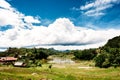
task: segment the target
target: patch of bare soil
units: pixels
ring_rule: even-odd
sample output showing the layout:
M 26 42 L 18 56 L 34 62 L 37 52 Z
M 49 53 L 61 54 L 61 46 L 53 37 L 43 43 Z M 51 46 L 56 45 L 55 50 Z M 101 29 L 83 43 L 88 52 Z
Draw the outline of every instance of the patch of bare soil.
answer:
M 80 69 L 90 69 L 94 67 L 88 67 L 90 66 L 86 67 L 82 66 L 83 67 L 77 67 Z

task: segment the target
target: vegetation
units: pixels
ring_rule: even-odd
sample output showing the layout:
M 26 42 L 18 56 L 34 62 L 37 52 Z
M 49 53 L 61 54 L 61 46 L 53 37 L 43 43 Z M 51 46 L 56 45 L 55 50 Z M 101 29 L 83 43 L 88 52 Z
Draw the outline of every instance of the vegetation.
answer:
M 104 46 L 106 47 L 115 48 L 120 48 L 120 36 L 118 36 L 113 38 L 109 40 L 108 39 L 108 43 Z
M 91 49 L 79 50 L 73 50 L 59 51 L 55 50 L 52 48 L 49 49 L 39 48 L 12 48 L 11 47 L 6 50 L 6 51 L 1 53 L 0 56 L 12 56 L 16 57 L 20 60 L 24 61 L 25 62 L 30 64 L 27 66 L 35 65 L 33 66 L 38 66 L 42 63 L 47 61 L 47 57 L 51 55 L 56 55 L 60 57 L 65 57 L 65 55 L 71 54 L 75 56 L 74 60 L 75 59 L 82 60 L 94 60 L 95 62 L 95 66 L 102 68 L 107 68 L 111 66 L 118 67 L 116 66 L 120 66 L 120 36 L 118 36 L 114 38 L 109 40 L 105 46 L 95 49 Z
M 17 68 L 10 65 L 6 67 L 5 65 L 1 65 L 0 63 L 0 80 L 43 80 L 41 79 L 50 80 L 97 80 L 119 80 L 120 78 L 120 73 L 119 75 L 120 67 L 120 36 L 118 36 L 114 38 L 109 40 L 106 44 L 105 46 L 98 48 L 94 49 L 76 50 L 57 51 L 52 48 L 48 49 L 42 48 L 13 48 L 9 47 L 5 52 L 1 52 L 0 55 L 0 57 L 11 56 L 18 58 L 18 61 L 22 61 L 26 63 L 28 68 Z M 71 64 L 48 64 L 47 61 L 48 61 L 50 56 L 55 57 L 66 59 L 66 58 L 72 59 L 77 63 Z M 99 67 L 101 68 L 96 68 Z M 55 67 L 56 66 L 58 67 Z M 106 68 L 108 69 L 105 69 Z
M 95 66 L 98 67 L 103 68 L 107 68 L 113 66 L 116 68 L 116 67 L 120 66 L 120 36 L 118 36 L 114 38 L 109 40 L 105 46 L 95 49 L 80 50 L 77 50 L 73 51 L 75 58 L 82 60 L 94 60 L 95 62 Z
M 109 62 L 107 54 L 103 53 L 102 53 L 98 55 L 97 55 L 94 60 L 95 60 L 95 64 L 96 62 L 95 66 L 97 66 L 101 68 L 106 68 L 110 67 L 110 62 Z
M 111 66 L 115 66 L 113 67 L 117 68 L 115 67 L 120 66 L 120 44 L 119 46 L 120 42 L 120 36 L 118 36 L 114 38 L 109 40 L 106 45 L 101 48 L 99 54 L 96 56 L 95 61 L 96 64 L 95 65 L 99 67 L 107 68 Z
M 17 60 L 20 61 L 21 61 L 28 64 L 27 65 L 26 67 L 31 67 L 42 66 L 42 63 L 44 63 L 48 61 L 46 60 L 49 55 L 57 53 L 56 52 L 56 50 L 51 49 L 37 48 L 39 49 L 33 48 L 28 48 L 30 49 L 26 48 L 13 48 L 9 47 L 5 52 L 0 53 L 0 57 L 11 56 L 19 59 Z
M 95 49 L 86 49 L 84 50 L 77 50 L 73 51 L 74 55 L 77 59 L 84 60 L 91 60 L 97 55 Z
M 82 64 L 69 65 L 65 65 L 64 64 L 65 68 L 60 68 L 54 67 L 54 63 L 53 66 L 51 69 L 48 68 L 49 64 L 45 64 L 41 67 L 35 67 L 27 68 L 11 67 L 0 67 L 0 80 L 43 80 L 41 79 L 50 80 L 119 80 L 120 78 L 120 73 L 119 75 L 120 69 L 120 68 L 109 68 L 107 69 L 93 68 L 88 69 L 84 68 L 77 68 Z

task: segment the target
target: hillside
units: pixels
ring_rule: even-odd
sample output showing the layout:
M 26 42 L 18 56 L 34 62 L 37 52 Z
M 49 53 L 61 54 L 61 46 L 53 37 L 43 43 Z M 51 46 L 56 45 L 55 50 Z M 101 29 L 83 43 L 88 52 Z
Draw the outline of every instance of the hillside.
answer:
M 120 36 L 118 36 L 113 38 L 109 40 L 108 39 L 107 45 L 106 43 L 105 47 L 118 48 L 120 48 Z

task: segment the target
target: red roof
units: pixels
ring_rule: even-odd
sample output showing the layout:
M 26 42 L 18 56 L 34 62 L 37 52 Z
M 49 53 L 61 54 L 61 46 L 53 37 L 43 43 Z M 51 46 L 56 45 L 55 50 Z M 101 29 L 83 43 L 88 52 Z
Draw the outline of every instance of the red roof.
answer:
M 18 58 L 10 57 L 0 57 L 0 61 L 2 62 L 7 61 L 16 61 L 17 59 Z

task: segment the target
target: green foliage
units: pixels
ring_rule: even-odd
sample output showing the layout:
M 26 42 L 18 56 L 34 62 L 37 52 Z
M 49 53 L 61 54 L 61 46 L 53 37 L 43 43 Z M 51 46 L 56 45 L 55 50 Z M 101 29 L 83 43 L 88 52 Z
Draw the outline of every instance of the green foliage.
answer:
M 99 54 L 97 57 L 95 57 L 94 61 L 95 60 L 95 66 L 97 66 L 97 67 L 101 67 L 102 69 L 103 65 L 106 65 L 106 63 L 104 63 L 107 56 L 104 52 L 103 54 Z M 104 64 L 103 63 L 104 63 Z
M 36 53 L 35 58 L 38 59 L 47 59 L 48 55 L 47 52 L 42 51 L 38 51 L 40 52 Z
M 74 51 L 74 56 L 78 59 L 85 60 L 89 60 L 93 59 L 96 55 L 95 49 L 86 49 L 84 50 L 80 51 L 82 50 L 78 50 Z
M 109 51 L 104 49 L 101 53 L 96 56 L 94 60 L 95 60 L 95 66 L 103 68 L 101 67 L 106 68 L 107 68 L 111 66 L 117 65 L 118 67 L 120 64 L 120 55 L 119 51 L 116 50 L 117 48 L 112 49 L 114 48 L 109 48 Z M 107 51 L 109 52 L 106 52 Z
M 111 66 L 116 66 L 116 67 L 120 65 L 120 54 L 118 50 L 118 48 L 109 48 L 109 51 L 108 48 L 104 48 L 104 50 L 100 54 L 97 55 L 94 60 L 95 60 L 95 66 L 100 67 L 102 68 L 103 67 L 103 68 L 107 68 Z M 107 50 L 106 50 L 107 49 Z M 116 65 L 117 65 L 117 66 Z
M 0 52 L 0 57 L 5 57 L 6 56 L 6 52 Z
M 57 51 L 51 48 L 52 49 L 38 48 L 15 48 L 9 47 L 5 52 L 1 52 L 0 57 L 6 56 L 10 56 L 18 58 L 19 61 L 24 61 L 22 62 L 27 63 L 27 67 L 34 66 L 42 66 L 42 63 L 48 62 L 46 61 L 48 56 L 52 54 L 56 54 L 57 52 Z
M 104 59 L 106 60 L 102 63 L 102 67 L 104 68 L 106 68 L 110 67 L 110 63 L 108 59 Z
M 118 37 L 115 37 L 109 40 L 107 44 L 104 46 L 108 47 L 115 48 L 120 48 L 120 36 L 116 36 Z
M 111 66 L 115 67 L 120 66 L 120 36 L 118 36 L 114 38 L 109 40 L 105 46 L 95 49 L 91 49 L 79 50 L 73 50 L 59 51 L 55 50 L 52 48 L 49 49 L 41 48 L 14 48 L 9 47 L 5 52 L 1 52 L 0 55 L 1 56 L 13 56 L 18 58 L 18 59 L 23 61 L 29 64 L 29 66 L 32 65 L 37 66 L 41 66 L 42 63 L 46 63 L 47 61 L 48 56 L 52 55 L 56 55 L 62 57 L 66 57 L 66 55 L 71 54 L 73 55 L 74 53 L 75 59 L 86 60 L 93 60 L 93 58 L 95 62 L 95 66 L 103 68 L 107 68 Z
M 36 66 L 42 67 L 41 61 L 40 60 L 36 60 L 35 62 Z
M 95 66 L 102 67 L 106 68 L 112 66 L 116 68 L 118 66 L 120 66 L 120 36 L 116 36 L 118 37 L 114 37 L 114 38 L 109 40 L 106 45 L 101 48 L 100 50 L 100 54 L 94 59 L 95 61 Z

